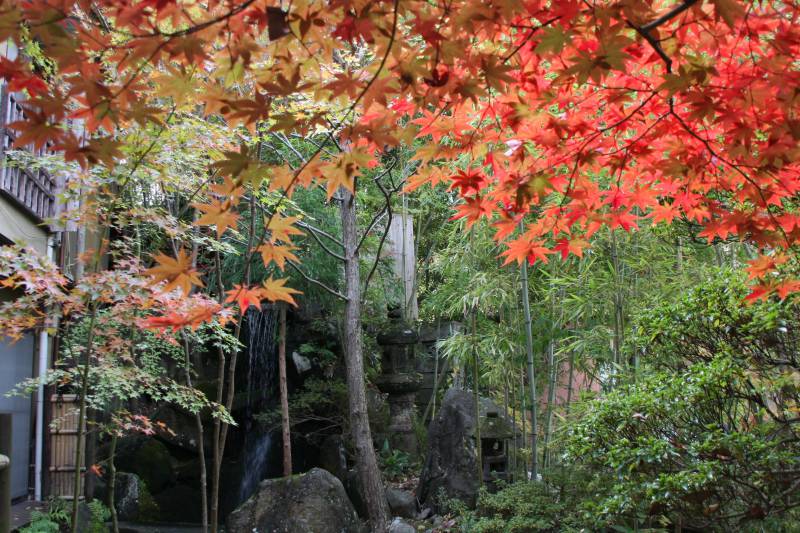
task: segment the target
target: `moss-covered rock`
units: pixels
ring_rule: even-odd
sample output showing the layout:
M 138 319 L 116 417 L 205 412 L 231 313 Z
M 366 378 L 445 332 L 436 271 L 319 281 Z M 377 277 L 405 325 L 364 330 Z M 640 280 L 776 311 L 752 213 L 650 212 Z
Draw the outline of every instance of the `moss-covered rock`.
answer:
M 157 493 L 175 481 L 175 476 L 169 451 L 165 445 L 159 441 L 151 438 L 137 437 L 122 438 L 118 445 L 115 462 L 118 471 L 134 473 L 142 479 L 153 493 Z
M 250 533 L 254 531 L 280 531 L 286 533 L 361 533 L 362 526 L 341 482 L 328 472 L 317 467 L 304 474 L 285 478 L 266 480 L 261 483 L 257 492 L 228 517 L 227 526 L 228 533 Z

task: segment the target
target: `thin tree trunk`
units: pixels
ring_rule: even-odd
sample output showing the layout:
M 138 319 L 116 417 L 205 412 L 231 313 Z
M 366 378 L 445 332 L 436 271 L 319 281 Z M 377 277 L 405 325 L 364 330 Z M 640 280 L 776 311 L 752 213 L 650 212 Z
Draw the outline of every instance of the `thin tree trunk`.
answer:
M 620 292 L 619 265 L 618 251 L 616 235 L 616 231 L 611 229 L 611 255 L 613 272 L 614 304 L 613 335 L 614 335 L 613 348 L 613 360 L 616 367 L 615 374 L 622 363 L 621 351 L 622 337 L 622 305 Z
M 517 423 L 516 419 L 517 409 L 517 405 L 516 388 L 513 382 L 513 373 L 510 380 L 509 378 L 507 385 L 510 391 L 510 397 L 512 418 L 513 444 L 514 447 L 512 456 L 514 477 L 518 476 L 518 455 L 519 451 L 517 433 Z
M 361 331 L 361 283 L 359 267 L 358 242 L 355 196 L 343 187 L 340 191 L 342 198 L 341 205 L 342 239 L 345 262 L 345 294 L 347 298 L 344 313 L 343 344 L 346 366 L 346 377 L 348 392 L 349 419 L 355 450 L 357 470 L 373 531 L 380 532 L 385 531 L 389 515 L 387 502 L 373 445 L 367 410 Z
M 522 299 L 525 324 L 527 364 L 528 378 L 530 390 L 531 402 L 531 467 L 532 469 L 531 480 L 538 480 L 538 441 L 537 400 L 535 371 L 533 349 L 532 323 L 529 298 L 528 279 L 527 261 L 523 261 L 520 269 Z M 523 224 L 520 220 L 520 230 L 523 231 Z M 523 391 L 523 404 L 524 402 L 524 389 Z
M 200 471 L 201 507 L 201 529 L 202 533 L 206 533 L 208 529 L 208 505 L 207 482 L 207 467 L 205 458 L 204 443 L 204 429 L 200 412 L 194 414 L 198 441 L 198 455 Z M 191 375 L 192 361 L 190 345 L 187 337 L 184 333 L 183 340 L 185 356 L 184 369 L 186 385 L 189 389 L 193 389 L 193 383 Z
M 115 505 L 116 470 L 115 463 L 115 455 L 118 437 L 116 429 L 111 438 L 109 457 L 109 479 L 107 504 L 111 513 L 112 527 L 113 533 L 119 533 L 118 517 Z
M 211 533 L 217 533 L 219 529 L 219 493 L 221 474 L 221 469 L 227 437 L 230 424 L 222 422 L 215 425 L 214 454 L 214 464 L 212 470 L 212 480 L 209 521 Z M 235 392 L 235 372 L 239 349 L 234 347 L 229 361 L 227 371 L 227 377 L 223 383 L 221 375 L 218 384 L 218 397 L 221 401 L 223 387 L 227 384 L 227 392 L 224 405 L 227 412 L 231 414 Z M 250 222 L 246 252 L 247 263 L 244 268 L 244 285 L 250 285 L 250 274 L 251 258 L 249 254 L 252 249 L 255 238 L 255 224 L 256 204 L 255 194 L 251 194 L 249 205 Z M 235 333 L 235 337 L 240 340 L 243 322 L 246 316 L 246 310 L 241 310 Z M 223 295 L 219 257 L 217 253 L 217 276 L 221 299 Z M 224 355 L 220 348 L 220 365 L 218 369 L 225 375 Z
M 523 371 L 520 375 L 520 412 L 522 420 L 522 439 L 523 443 L 527 442 L 526 423 L 527 420 L 526 413 L 525 376 Z M 528 464 L 526 458 L 523 461 L 523 468 L 526 478 L 528 474 Z
M 220 443 L 221 427 L 222 422 L 219 417 L 215 417 L 213 423 L 212 448 L 212 467 L 211 471 L 212 479 L 212 488 L 211 492 L 209 520 L 210 530 L 214 533 L 217 531 L 217 521 L 218 492 L 220 469 L 222 458 Z M 222 406 L 224 390 L 224 381 L 226 362 L 226 357 L 222 347 L 218 347 L 217 388 L 216 403 Z
M 551 339 L 548 348 L 548 368 L 549 372 L 548 387 L 547 407 L 545 425 L 543 459 L 543 464 L 544 468 L 549 468 L 550 464 L 550 444 L 552 433 L 552 426 L 555 398 L 555 392 L 558 372 L 554 354 L 555 350 L 555 341 Z
M 200 412 L 195 413 L 195 414 L 195 422 L 198 439 L 198 453 L 200 472 L 201 506 L 202 507 L 201 516 L 201 529 L 202 533 L 207 533 L 209 520 L 208 513 L 207 473 L 207 469 L 204 446 L 204 429 Z
M 73 489 L 73 495 L 71 525 L 72 533 L 78 533 L 79 498 L 81 489 L 81 474 L 84 449 L 83 445 L 84 439 L 84 428 L 86 416 L 88 385 L 95 330 L 94 329 L 97 311 L 96 306 L 92 303 L 90 320 L 88 328 L 87 341 L 81 388 L 77 431 L 76 429 L 77 441 L 74 459 L 75 465 Z
M 85 433 L 85 457 L 84 464 L 90 466 L 95 464 L 96 459 L 97 437 L 98 439 L 97 431 L 92 429 L 97 427 L 97 422 L 98 414 L 93 408 L 87 408 L 86 421 L 87 430 Z M 92 472 L 91 475 L 86 475 L 84 485 L 85 501 L 91 501 L 94 497 L 96 475 Z
M 199 411 L 194 414 L 198 445 L 198 455 L 200 474 L 201 508 L 201 533 L 207 533 L 209 518 L 207 480 L 207 468 L 204 444 L 205 446 L 204 428 L 201 414 Z M 201 361 L 194 359 L 189 339 L 184 332 L 182 336 L 185 357 L 184 364 L 184 372 L 186 384 L 189 389 L 193 389 L 192 368 L 200 366 Z M 191 263 L 193 268 L 197 267 L 198 247 L 198 243 L 195 239 L 192 248 Z M 177 244 L 173 239 L 173 247 L 177 248 Z M 198 215 L 195 213 L 193 217 L 195 221 Z
M 436 396 L 438 388 L 439 374 L 439 345 L 437 340 L 434 347 L 434 382 L 433 393 L 431 399 L 432 404 L 431 419 L 432 420 L 436 417 Z M 437 338 L 439 335 L 439 323 L 437 320 L 437 328 L 436 332 Z M 426 423 L 426 417 L 423 417 L 422 424 Z
M 286 364 L 286 305 L 281 303 L 279 306 L 279 329 L 278 350 L 279 380 L 281 411 L 283 453 L 283 475 L 287 477 L 292 475 L 292 454 L 288 396 Z
M 513 451 L 515 448 L 516 433 L 513 429 L 513 420 L 511 417 L 510 394 L 508 383 L 507 376 L 503 376 L 503 383 L 504 407 L 504 415 L 507 420 L 512 419 L 512 430 L 514 437 L 512 440 L 513 444 L 513 449 L 507 450 L 508 464 L 508 470 L 512 473 L 511 477 L 513 481 L 514 463 L 514 455 Z
M 571 350 L 568 365 L 568 382 L 566 402 L 565 409 L 565 416 L 568 417 L 570 412 L 571 403 L 572 403 L 574 380 L 574 372 L 575 354 L 573 350 Z
M 472 323 L 472 351 L 473 373 L 473 393 L 475 417 L 475 428 L 476 450 L 477 455 L 476 459 L 478 479 L 478 484 L 479 488 L 483 483 L 482 444 L 480 426 L 480 409 L 479 386 L 479 366 L 477 350 L 477 343 L 476 318 L 477 310 L 473 306 L 471 319 Z

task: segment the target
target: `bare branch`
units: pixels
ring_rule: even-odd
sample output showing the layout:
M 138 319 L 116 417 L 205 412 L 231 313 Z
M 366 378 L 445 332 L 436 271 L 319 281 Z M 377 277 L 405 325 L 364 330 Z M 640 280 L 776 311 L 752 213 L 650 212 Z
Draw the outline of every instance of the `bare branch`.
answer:
M 321 288 L 326 291 L 332 295 L 337 297 L 343 300 L 343 301 L 347 301 L 347 297 L 338 291 L 328 286 L 322 282 L 316 279 L 311 277 L 307 274 L 301 269 L 295 263 L 291 261 L 286 262 L 299 274 L 308 282 Z

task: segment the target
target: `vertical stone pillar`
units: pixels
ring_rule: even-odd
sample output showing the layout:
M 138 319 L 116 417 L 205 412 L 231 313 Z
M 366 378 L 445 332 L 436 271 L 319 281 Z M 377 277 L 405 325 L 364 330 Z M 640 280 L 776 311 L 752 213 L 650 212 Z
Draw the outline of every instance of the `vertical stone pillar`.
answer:
M 390 325 L 386 331 L 378 335 L 377 340 L 382 352 L 382 363 L 381 374 L 376 381 L 377 388 L 388 395 L 387 401 L 389 405 L 390 419 L 388 431 L 392 448 L 414 455 L 418 454 L 418 443 L 414 429 L 415 411 L 415 397 L 422 381 L 422 376 L 415 371 L 415 354 L 418 337 L 415 331 L 403 321 L 398 310 L 394 310 L 389 313 Z

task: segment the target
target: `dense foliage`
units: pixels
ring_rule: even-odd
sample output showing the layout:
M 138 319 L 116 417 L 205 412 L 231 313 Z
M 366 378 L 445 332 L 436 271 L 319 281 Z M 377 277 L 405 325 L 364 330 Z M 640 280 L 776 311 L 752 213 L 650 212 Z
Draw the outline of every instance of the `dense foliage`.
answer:
M 747 292 L 741 276 L 724 270 L 683 297 L 677 303 L 658 306 L 640 318 L 641 345 L 645 346 L 645 370 L 635 382 L 622 386 L 585 406 L 585 414 L 568 431 L 567 458 L 614 474 L 614 484 L 598 494 L 595 510 L 599 516 L 619 515 L 646 520 L 665 516 L 695 528 L 719 527 L 732 531 L 751 521 L 780 516 L 798 506 L 797 456 L 800 452 L 797 428 L 800 389 L 798 359 L 798 307 L 793 304 L 768 303 L 742 307 L 741 302 Z
M 112 443 L 127 431 L 149 430 L 147 417 L 121 405 L 138 399 L 181 406 L 195 421 L 203 529 L 219 530 L 221 470 L 238 397 L 237 367 L 251 308 L 299 306 L 328 324 L 339 344 L 309 352 L 318 368 L 342 366 L 287 393 L 285 319 L 279 337 L 281 411 L 261 416 L 271 425 L 281 422 L 285 458 L 290 455 L 291 419 L 329 421 L 352 437 L 357 472 L 373 528 L 381 530 L 389 518 L 365 403 L 368 381 L 378 371 L 372 334 L 398 302 L 408 320 L 416 291 L 425 325 L 449 323 L 452 335 L 435 347 L 446 362 L 437 378 L 430 411 L 447 385 L 467 387 L 501 402 L 515 429 L 509 470 L 534 482 L 485 496 L 474 520 L 484 530 L 565 528 L 586 519 L 592 527 L 679 524 L 733 529 L 790 515 L 797 503 L 797 318 L 800 164 L 799 105 L 800 6 L 795 2 L 720 0 L 597 1 L 261 0 L 0 0 L 0 40 L 9 45 L 0 70 L 8 90 L 23 95 L 9 163 L 65 177 L 51 227 L 77 234 L 74 264 L 57 265 L 18 244 L 0 250 L 0 283 L 15 294 L 0 304 L 3 335 L 16 339 L 35 329 L 63 337 L 58 366 L 44 379 L 79 395 L 79 426 L 92 408 L 128 418 L 107 429 Z M 399 214 L 413 216 L 418 276 L 412 290 L 399 282 L 385 255 L 388 236 Z M 546 514 L 523 506 L 556 495 L 553 471 L 573 464 L 589 477 L 577 514 L 556 518 L 569 505 L 557 495 Z M 206 365 L 214 369 L 203 390 L 196 383 Z M 383 467 L 396 470 L 400 457 L 387 455 Z M 72 529 L 77 529 L 78 498 L 73 500 Z M 75 470 L 85 458 L 78 439 Z

